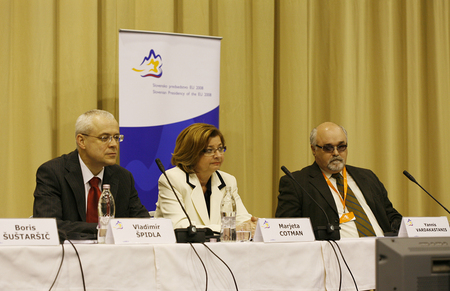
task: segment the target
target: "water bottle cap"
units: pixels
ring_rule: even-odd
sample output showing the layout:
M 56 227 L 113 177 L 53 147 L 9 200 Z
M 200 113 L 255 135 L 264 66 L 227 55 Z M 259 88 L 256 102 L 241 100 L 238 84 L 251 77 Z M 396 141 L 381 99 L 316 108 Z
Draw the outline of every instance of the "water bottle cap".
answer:
M 103 184 L 103 189 L 110 189 L 110 185 L 108 184 Z

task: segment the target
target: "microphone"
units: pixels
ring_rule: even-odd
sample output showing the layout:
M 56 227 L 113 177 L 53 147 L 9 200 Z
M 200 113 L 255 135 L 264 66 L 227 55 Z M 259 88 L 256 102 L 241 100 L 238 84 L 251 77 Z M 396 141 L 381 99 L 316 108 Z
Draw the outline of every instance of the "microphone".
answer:
M 317 228 L 314 232 L 316 240 L 339 240 L 340 238 L 340 232 L 338 231 L 340 228 L 338 225 L 337 230 L 334 225 L 330 223 L 330 221 L 327 214 L 321 205 L 310 195 L 294 177 L 290 171 L 284 166 L 283 167 L 282 165 L 281 170 L 297 184 L 309 197 L 321 210 L 324 214 L 326 218 L 327 222 L 327 226 L 317 226 Z
M 445 207 L 436 199 L 426 190 L 420 185 L 412 175 L 405 170 L 404 169 L 403 173 L 407 178 L 416 184 L 421 188 L 435 201 L 450 214 L 449 210 Z
M 171 183 L 167 175 L 164 166 L 158 157 L 155 161 L 157 163 L 158 167 L 162 173 L 166 178 L 178 202 L 186 216 L 189 222 L 189 226 L 186 228 L 179 228 L 175 229 L 175 233 L 176 237 L 178 243 L 195 242 L 199 242 L 201 243 L 206 241 L 206 229 L 204 228 L 197 229 L 195 225 L 193 225 L 188 214 L 182 204 Z

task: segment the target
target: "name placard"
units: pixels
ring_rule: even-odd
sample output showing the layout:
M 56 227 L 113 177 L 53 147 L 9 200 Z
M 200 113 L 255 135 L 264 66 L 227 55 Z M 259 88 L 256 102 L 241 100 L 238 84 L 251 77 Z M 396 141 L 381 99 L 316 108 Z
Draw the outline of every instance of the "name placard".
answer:
M 1 231 L 0 246 L 5 245 L 13 245 L 17 246 L 28 245 L 60 245 L 59 238 L 57 229 L 56 218 L 15 218 L 13 219 L 0 219 L 0 227 Z
M 446 237 L 450 236 L 450 229 L 447 217 L 403 217 L 402 220 L 398 236 L 401 237 Z
M 153 219 L 144 218 L 140 219 L 136 218 L 115 218 L 110 220 L 107 231 L 106 238 L 106 244 L 147 244 L 151 243 L 154 244 L 175 243 L 176 241 L 174 232 L 171 220 L 162 218 Z
M 314 241 L 315 239 L 311 223 L 309 218 L 290 218 L 286 219 L 282 218 L 259 218 L 257 224 L 253 241 L 266 242 L 296 242 L 303 241 L 307 242 Z

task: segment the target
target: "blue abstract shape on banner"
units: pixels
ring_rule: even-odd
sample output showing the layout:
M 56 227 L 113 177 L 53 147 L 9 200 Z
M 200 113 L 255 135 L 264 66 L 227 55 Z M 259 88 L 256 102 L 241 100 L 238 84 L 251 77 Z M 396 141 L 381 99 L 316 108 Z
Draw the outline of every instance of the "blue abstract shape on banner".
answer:
M 124 136 L 124 140 L 120 145 L 120 164 L 127 169 L 133 174 L 135 181 L 135 187 L 139 194 L 140 199 L 144 206 L 150 211 L 155 210 L 158 197 L 158 180 L 161 173 L 155 162 L 156 157 L 160 159 L 166 170 L 173 167 L 171 164 L 171 159 L 177 136 L 182 130 L 191 124 L 196 123 L 205 123 L 212 124 L 218 127 L 219 113 L 219 106 L 211 111 L 197 117 L 179 122 L 159 126 L 141 127 L 121 127 L 120 130 Z

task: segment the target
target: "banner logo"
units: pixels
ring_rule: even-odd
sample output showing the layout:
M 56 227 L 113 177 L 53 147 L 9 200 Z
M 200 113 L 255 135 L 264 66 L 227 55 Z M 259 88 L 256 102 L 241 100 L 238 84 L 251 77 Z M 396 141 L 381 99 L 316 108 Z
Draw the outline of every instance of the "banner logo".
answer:
M 151 49 L 148 56 L 144 57 L 144 58 L 141 64 L 140 64 L 138 68 L 132 68 L 132 70 L 137 72 L 141 74 L 141 77 L 149 77 L 160 78 L 162 75 L 162 57 L 158 54 L 157 56 L 153 49 Z
M 119 219 L 113 227 L 116 229 L 123 229 L 123 225 L 121 221 L 120 223 Z

